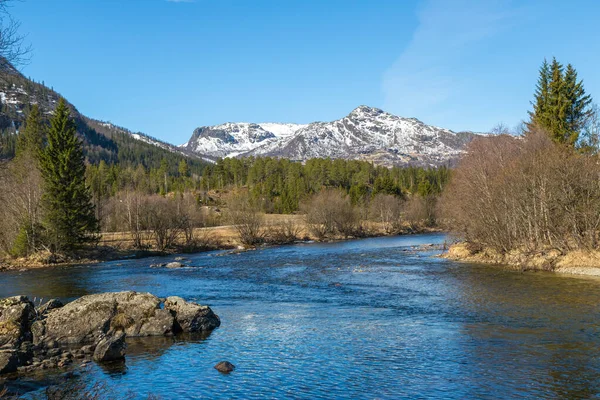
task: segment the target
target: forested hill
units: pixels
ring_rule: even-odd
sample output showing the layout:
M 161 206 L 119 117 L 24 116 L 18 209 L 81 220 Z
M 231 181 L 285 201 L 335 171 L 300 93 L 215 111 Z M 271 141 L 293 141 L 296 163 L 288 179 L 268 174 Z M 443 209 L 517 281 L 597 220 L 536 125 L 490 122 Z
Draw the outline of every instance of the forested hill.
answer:
M 67 102 L 77 126 L 77 130 L 83 141 L 86 158 L 89 163 L 96 164 L 103 160 L 109 164 L 118 164 L 122 166 L 133 166 L 142 165 L 148 168 L 159 168 L 163 159 L 175 172 L 181 160 L 186 159 L 190 172 L 200 174 L 202 170 L 209 160 L 204 159 L 200 156 L 140 133 L 133 133 L 128 130 L 109 123 L 88 118 L 80 113 L 73 104 Z M 27 78 L 14 69 L 0 77 L 0 159 L 9 159 L 14 156 L 17 136 L 27 116 L 30 106 L 37 103 L 43 116 L 47 118 L 51 117 L 61 95 L 50 87 Z

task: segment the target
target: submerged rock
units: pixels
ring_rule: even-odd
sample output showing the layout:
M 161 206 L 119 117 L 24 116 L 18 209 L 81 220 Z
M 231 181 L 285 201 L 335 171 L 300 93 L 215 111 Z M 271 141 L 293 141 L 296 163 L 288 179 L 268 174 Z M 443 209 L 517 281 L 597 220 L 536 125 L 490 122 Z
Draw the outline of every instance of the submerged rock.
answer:
M 96 346 L 93 356 L 94 360 L 98 362 L 107 362 L 125 359 L 126 344 L 125 340 L 126 334 L 121 332 L 113 336 L 108 336 L 101 339 Z
M 227 361 L 223 361 L 218 363 L 213 367 L 216 369 L 220 372 L 223 373 L 228 373 L 232 372 L 235 368 L 235 366 L 231 363 Z
M 212 330 L 219 326 L 220 326 L 220 319 L 209 307 L 186 301 L 180 297 L 176 296 L 172 296 L 167 298 L 164 304 L 165 309 L 171 311 L 174 315 L 179 328 L 184 332 L 199 332 Z

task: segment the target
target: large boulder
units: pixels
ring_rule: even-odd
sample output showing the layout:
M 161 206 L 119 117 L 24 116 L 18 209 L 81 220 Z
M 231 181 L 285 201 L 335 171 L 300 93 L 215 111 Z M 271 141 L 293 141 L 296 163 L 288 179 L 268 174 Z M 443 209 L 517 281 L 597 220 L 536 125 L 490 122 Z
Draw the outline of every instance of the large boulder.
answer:
M 110 331 L 125 331 L 129 336 L 147 335 L 141 327 L 154 321 L 155 315 L 159 309 L 160 299 L 149 293 L 139 293 L 131 291 L 126 292 L 104 293 L 84 296 L 62 307 L 48 312 L 45 322 L 45 335 L 47 340 L 55 340 L 61 343 L 75 343 L 94 342 Z
M 34 305 L 26 296 L 15 296 L 0 300 L 0 348 L 16 348 L 24 341 L 31 340 L 31 335 L 30 328 L 32 323 L 36 316 Z
M 106 362 L 120 360 L 124 359 L 126 350 L 125 333 L 121 332 L 111 336 L 107 336 L 101 339 L 96 346 L 93 356 L 94 360 L 100 362 Z
M 164 308 L 170 311 L 175 315 L 175 319 L 180 329 L 184 332 L 196 332 L 209 331 L 214 329 L 220 325 L 220 319 L 209 307 L 186 301 L 180 297 L 176 296 L 172 296 L 167 298 L 164 304 Z

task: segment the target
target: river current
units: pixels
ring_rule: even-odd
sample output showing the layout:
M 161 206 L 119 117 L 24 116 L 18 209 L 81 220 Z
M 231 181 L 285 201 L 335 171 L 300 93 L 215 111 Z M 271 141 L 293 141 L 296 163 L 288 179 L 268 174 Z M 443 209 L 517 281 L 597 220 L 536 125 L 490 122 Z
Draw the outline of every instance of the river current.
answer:
M 186 256 L 189 268 L 177 269 L 149 268 L 152 263 L 172 261 L 168 258 L 118 261 L 93 265 L 0 273 L 0 297 L 24 294 L 33 299 L 57 297 L 66 301 L 91 293 L 126 290 L 147 291 L 161 297 L 175 295 L 210 306 L 220 317 L 223 325 L 206 337 L 155 338 L 130 340 L 125 364 L 110 368 L 90 364 L 78 379 L 86 386 L 97 384 L 114 397 L 147 398 L 149 394 L 165 399 L 206 398 L 292 398 L 383 399 L 414 398 L 600 398 L 600 279 L 561 276 L 550 273 L 521 273 L 494 266 L 457 263 L 436 257 L 439 251 L 422 249 L 424 244 L 440 244 L 447 239 L 442 233 L 358 240 L 325 244 L 313 243 L 269 248 L 240 253 L 212 252 Z M 9 385 L 31 391 L 25 395 L 34 398 L 44 385 L 42 377 L 26 377 Z M 225 359 L 238 367 L 229 375 L 220 374 L 212 366 Z

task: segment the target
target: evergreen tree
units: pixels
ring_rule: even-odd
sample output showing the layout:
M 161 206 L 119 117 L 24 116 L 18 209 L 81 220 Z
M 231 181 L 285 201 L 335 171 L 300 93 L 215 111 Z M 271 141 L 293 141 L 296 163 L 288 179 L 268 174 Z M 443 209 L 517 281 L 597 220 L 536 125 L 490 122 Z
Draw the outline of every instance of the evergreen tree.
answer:
M 585 90 L 583 86 L 583 81 L 577 81 L 577 73 L 571 64 L 568 63 L 564 78 L 565 88 L 565 94 L 567 102 L 566 117 L 566 128 L 570 144 L 575 144 L 579 138 L 579 134 L 584 128 L 585 123 L 592 112 L 590 107 L 592 102 L 591 96 L 585 94 Z
M 18 157 L 27 154 L 32 156 L 37 159 L 43 146 L 45 126 L 42 121 L 38 105 L 33 105 L 29 113 L 25 123 L 25 128 L 22 133 L 18 135 L 16 151 L 16 156 Z
M 577 81 L 577 74 L 573 66 L 569 64 L 565 71 L 562 65 L 554 58 L 550 66 L 545 59 L 540 71 L 540 75 L 536 89 L 533 110 L 530 114 L 529 130 L 537 125 L 547 131 L 554 142 L 573 146 L 577 145 L 580 133 L 583 129 L 587 118 L 589 117 L 591 100 L 590 96 L 585 94 L 582 81 Z
M 531 121 L 529 125 L 530 130 L 534 125 L 547 126 L 548 124 L 547 118 L 548 114 L 549 88 L 551 79 L 550 66 L 545 58 L 544 61 L 539 71 L 539 75 L 538 82 L 536 86 L 536 90 L 534 95 L 535 101 L 533 104 L 533 111 L 529 112 Z
M 45 222 L 51 249 L 55 251 L 72 250 L 85 243 L 97 241 L 99 228 L 89 190 L 85 181 L 85 168 L 82 144 L 76 134 L 75 124 L 63 99 L 61 99 L 55 111 L 47 137 L 47 145 L 41 154 L 40 163 L 45 185 L 44 204 L 46 213 Z

